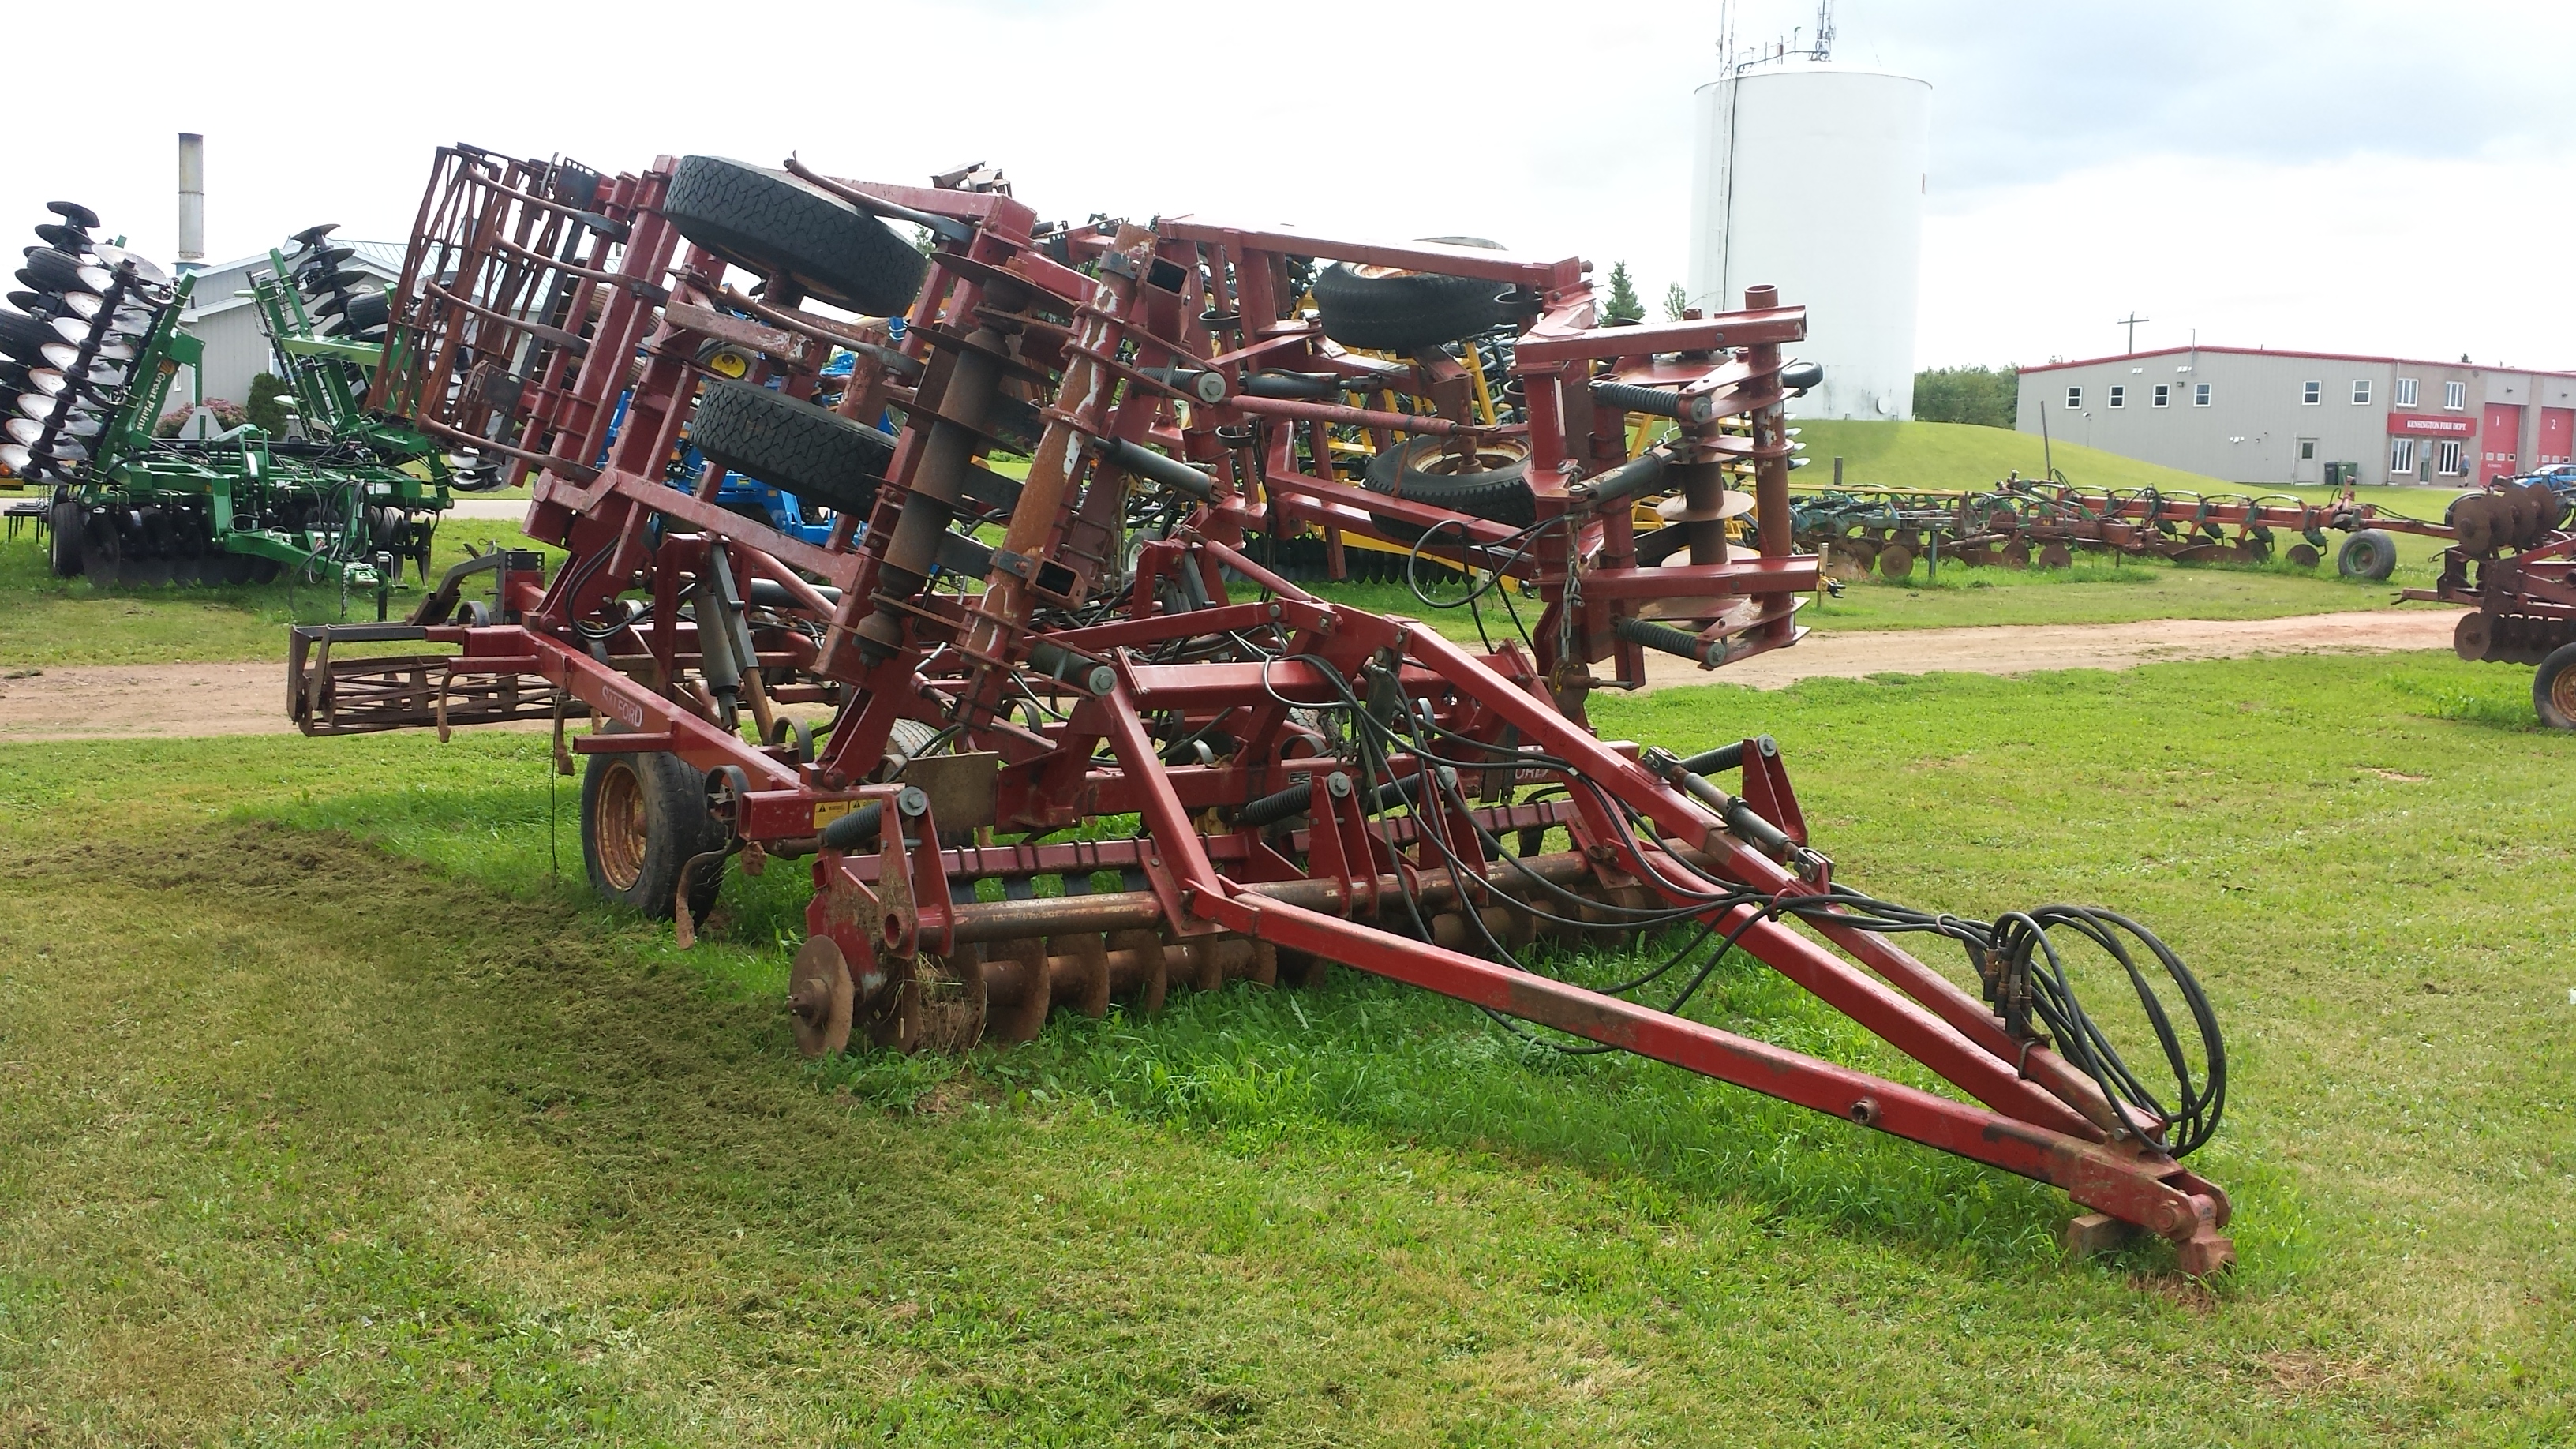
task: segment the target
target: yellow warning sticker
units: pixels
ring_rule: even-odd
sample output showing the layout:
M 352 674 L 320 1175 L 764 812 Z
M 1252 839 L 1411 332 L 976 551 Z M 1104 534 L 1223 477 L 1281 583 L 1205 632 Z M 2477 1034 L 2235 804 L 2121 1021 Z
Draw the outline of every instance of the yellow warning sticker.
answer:
M 848 800 L 818 801 L 813 808 L 813 826 L 818 830 L 835 820 L 851 812 L 859 802 Z

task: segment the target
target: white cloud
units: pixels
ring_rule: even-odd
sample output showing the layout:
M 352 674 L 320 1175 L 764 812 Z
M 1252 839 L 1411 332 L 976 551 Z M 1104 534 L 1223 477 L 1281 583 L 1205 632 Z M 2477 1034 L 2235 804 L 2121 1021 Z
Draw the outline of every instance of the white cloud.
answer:
M 209 249 L 218 259 L 250 253 L 318 220 L 371 239 L 405 233 L 436 145 L 458 140 L 625 170 L 694 150 L 771 163 L 791 150 L 843 174 L 900 182 L 976 158 L 1005 166 L 1032 204 L 1060 215 L 1178 213 L 1380 238 L 1470 232 L 1536 253 L 1627 261 L 1647 299 L 1684 273 L 1691 89 L 1714 74 L 1717 7 L 1702 0 L 1598 0 L 1575 11 L 1533 0 L 1351 7 L 867 0 L 854 6 L 568 7 L 486 0 L 334 11 L 325 41 L 282 34 L 267 8 L 137 2 L 118 7 L 119 34 L 185 37 L 125 48 L 93 114 L 50 108 L 21 117 L 0 183 L 0 236 L 43 219 L 46 199 L 82 200 L 156 255 L 173 249 L 174 132 L 207 133 Z M 2098 6 L 2036 0 L 1844 0 L 1839 54 L 1924 76 L 1936 86 L 1920 355 L 1928 362 L 2022 360 L 2111 346 L 2109 319 L 2140 308 L 2174 339 L 2196 324 L 2204 338 L 2569 363 L 2566 289 L 2554 281 L 2552 228 L 2530 224 L 2570 194 L 2562 62 L 2576 40 L 2576 6 L 2489 0 L 2432 8 L 2380 0 Z M 1757 0 L 1741 22 L 1747 37 L 1812 21 L 1806 0 Z
M 1919 353 L 1926 363 L 2036 361 L 2120 352 L 2125 334 L 2112 320 L 2135 312 L 2154 320 L 2137 330 L 2140 347 L 2204 343 L 2475 360 L 2554 368 L 2576 366 L 2576 303 L 2554 241 L 2576 227 L 2576 165 L 2562 159 L 2414 160 L 2368 156 L 2297 166 L 2167 156 L 2078 171 L 2046 183 L 1993 189 L 1974 208 L 1928 218 Z

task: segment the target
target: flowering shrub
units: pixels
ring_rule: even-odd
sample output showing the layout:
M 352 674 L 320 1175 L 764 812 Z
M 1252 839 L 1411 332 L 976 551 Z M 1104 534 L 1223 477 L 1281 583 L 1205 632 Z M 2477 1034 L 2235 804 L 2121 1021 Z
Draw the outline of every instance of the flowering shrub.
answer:
M 247 420 L 247 412 L 241 405 L 225 399 L 209 398 L 204 405 L 213 411 L 217 430 L 224 431 L 240 425 Z M 192 411 L 191 406 L 182 406 L 165 413 L 154 427 L 154 437 L 166 439 L 177 437 Z

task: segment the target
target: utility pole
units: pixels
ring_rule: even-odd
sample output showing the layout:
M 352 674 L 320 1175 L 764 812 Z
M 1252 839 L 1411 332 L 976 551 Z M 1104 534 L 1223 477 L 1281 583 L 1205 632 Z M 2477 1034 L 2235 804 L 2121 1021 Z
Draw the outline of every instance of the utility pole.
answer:
M 2127 354 L 2134 355 L 2135 328 L 2138 324 L 2153 320 L 2136 316 L 2134 310 L 2130 316 L 2116 321 L 2114 325 L 2124 325 L 2127 329 Z

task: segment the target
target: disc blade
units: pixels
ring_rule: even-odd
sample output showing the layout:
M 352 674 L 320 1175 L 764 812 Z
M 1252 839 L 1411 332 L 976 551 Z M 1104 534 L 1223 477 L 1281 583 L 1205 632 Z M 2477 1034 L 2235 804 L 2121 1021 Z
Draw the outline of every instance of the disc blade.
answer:
M 93 252 L 93 244 L 84 230 L 73 226 L 57 223 L 43 223 L 34 228 L 37 235 L 49 245 L 63 251 L 76 254 L 87 254 Z
M 0 430 L 5 430 L 9 438 L 22 447 L 32 447 L 41 440 L 45 429 L 43 424 L 26 417 L 13 417 L 0 424 Z
M 109 268 L 121 268 L 130 262 L 136 280 L 158 289 L 168 289 L 172 280 L 169 274 L 149 258 L 126 248 L 102 244 L 96 248 L 98 263 Z
M 23 476 L 30 464 L 32 455 L 28 447 L 20 443 L 14 441 L 0 445 L 0 466 Z
M 325 223 L 309 227 L 292 235 L 289 240 L 297 245 L 299 251 L 311 249 L 321 244 L 324 238 L 337 229 L 338 223 Z
M 57 200 L 46 203 L 47 208 L 70 224 L 88 230 L 96 229 L 102 223 L 97 214 L 85 206 L 75 202 Z

